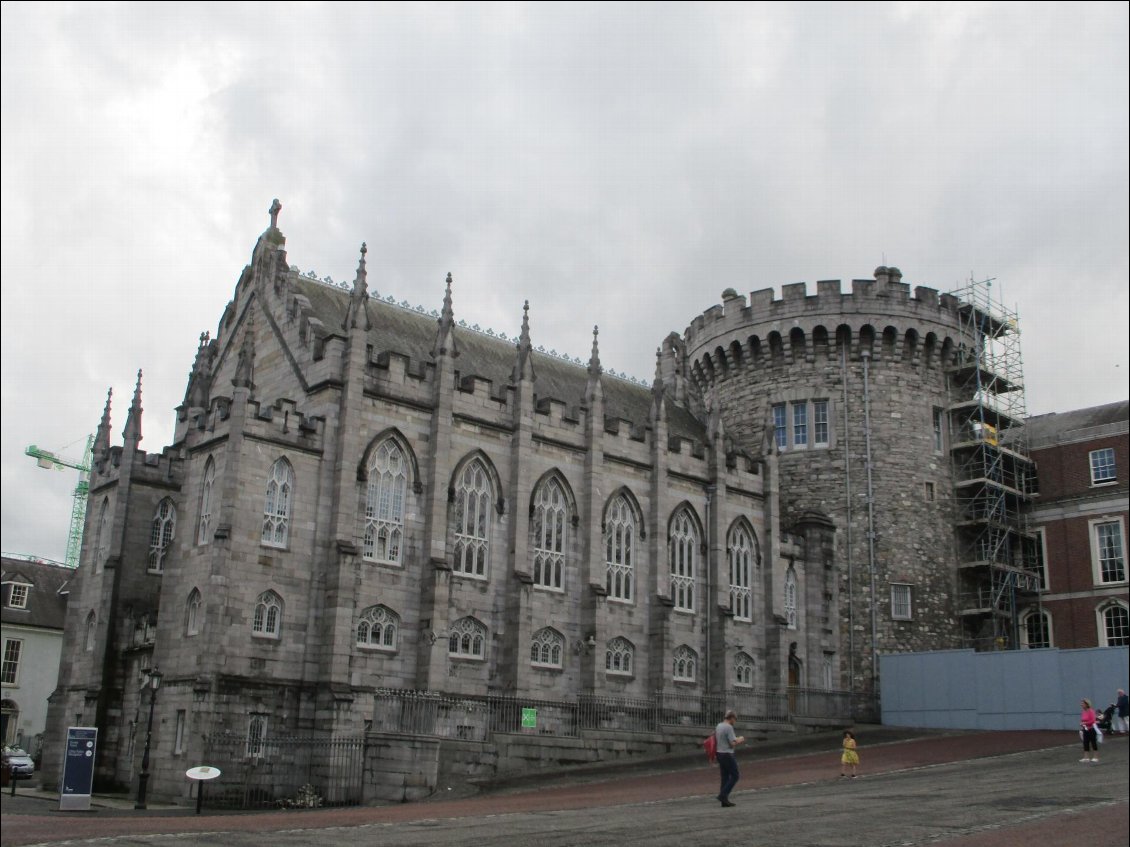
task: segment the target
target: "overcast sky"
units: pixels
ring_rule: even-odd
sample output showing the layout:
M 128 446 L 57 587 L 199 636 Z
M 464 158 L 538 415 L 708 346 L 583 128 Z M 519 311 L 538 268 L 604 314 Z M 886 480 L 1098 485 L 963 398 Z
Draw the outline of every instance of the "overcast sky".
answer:
M 151 452 L 168 444 L 201 331 L 213 332 L 277 196 L 291 264 L 340 281 L 352 279 L 361 242 L 367 241 L 370 287 L 431 309 L 440 307 L 445 274 L 453 272 L 456 317 L 513 335 L 529 298 L 533 343 L 586 358 L 598 323 L 604 367 L 651 379 L 656 345 L 717 301 L 727 286 L 745 292 L 802 280 L 868 278 L 877 264 L 899 265 L 907 282 L 951 291 L 971 279 L 995 278 L 994 292 L 1020 315 L 1029 413 L 1061 411 L 1127 399 L 1128 174 L 1127 4 L 901 4 L 296 5 L 270 4 L 2 4 L 2 550 L 63 559 L 75 474 L 41 471 L 22 451 L 31 443 L 78 458 L 112 385 L 114 440 L 119 441 L 137 368 L 144 369 L 144 442 Z

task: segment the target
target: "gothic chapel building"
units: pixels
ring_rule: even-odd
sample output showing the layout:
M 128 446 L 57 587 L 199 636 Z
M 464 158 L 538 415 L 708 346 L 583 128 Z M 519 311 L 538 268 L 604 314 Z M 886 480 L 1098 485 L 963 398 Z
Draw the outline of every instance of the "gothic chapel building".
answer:
M 797 513 L 782 527 L 776 450 L 740 450 L 688 379 L 684 347 L 675 333 L 663 343 L 651 387 L 603 372 L 595 330 L 588 363 L 535 350 L 527 310 L 514 340 L 459 325 L 450 274 L 440 310 L 430 314 L 368 295 L 364 245 L 352 286 L 326 284 L 288 265 L 277 203 L 212 337 L 202 336 L 171 445 L 158 454 L 143 451 L 141 377 L 129 406 L 121 445 L 111 443 L 110 399 L 97 431 L 83 554 L 70 599 L 58 689 L 51 697 L 45 779 L 53 779 L 67 725 L 99 727 L 98 777 L 105 783 L 128 784 L 136 770 L 147 668 L 162 671 L 155 791 L 178 792 L 184 768 L 199 763 L 201 739 L 212 732 L 254 734 L 360 733 L 374 719 L 377 689 L 507 695 L 568 702 L 583 694 L 647 698 L 658 692 L 722 697 L 785 686 L 844 687 L 834 523 L 816 510 Z

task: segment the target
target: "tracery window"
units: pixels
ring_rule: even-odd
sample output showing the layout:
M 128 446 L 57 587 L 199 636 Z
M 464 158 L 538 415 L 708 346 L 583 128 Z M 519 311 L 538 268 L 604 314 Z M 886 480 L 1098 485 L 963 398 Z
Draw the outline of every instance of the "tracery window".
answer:
M 281 621 L 283 606 L 281 598 L 274 591 L 266 591 L 257 598 L 254 614 L 252 630 L 254 635 L 278 639 L 281 632 Z
M 395 440 L 387 439 L 373 453 L 369 463 L 365 511 L 366 520 L 362 555 L 365 559 L 390 564 L 401 564 L 403 555 L 404 513 L 408 473 L 408 464 L 405 454 Z
M 455 538 L 452 569 L 454 573 L 486 579 L 489 547 L 490 508 L 493 499 L 489 475 L 482 462 L 476 459 L 468 463 L 458 479 L 455 492 L 454 524 Z
M 164 561 L 169 551 L 169 547 L 174 537 L 176 521 L 176 508 L 170 499 L 165 498 L 158 505 L 152 522 L 149 552 L 149 570 L 153 572 L 162 572 Z
M 693 612 L 695 607 L 695 586 L 696 566 L 699 544 L 697 530 L 688 510 L 682 509 L 677 513 L 672 522 L 671 533 L 669 541 L 669 553 L 671 573 L 671 592 L 676 610 Z
M 377 605 L 367 609 L 362 613 L 357 628 L 357 646 L 369 647 L 387 651 L 395 651 L 397 647 L 397 636 L 400 624 L 399 616 L 383 605 Z
M 535 495 L 531 524 L 533 559 L 533 584 L 538 587 L 560 591 L 564 589 L 563 582 L 567 531 L 568 501 L 560 483 L 552 478 L 541 485 Z
M 675 649 L 673 656 L 673 680 L 683 682 L 692 682 L 696 680 L 697 654 L 689 646 L 683 645 Z
M 734 661 L 735 687 L 751 688 L 753 684 L 754 660 L 748 654 L 743 652 L 737 654 Z
M 784 590 L 784 610 L 788 629 L 793 630 L 797 629 L 798 624 L 797 601 L 797 579 L 795 569 L 791 565 L 786 572 Z
M 606 649 L 606 671 L 611 674 L 626 675 L 631 675 L 634 656 L 634 646 L 626 639 L 622 637 L 617 637 L 608 642 Z
M 289 462 L 285 458 L 281 458 L 273 464 L 269 475 L 266 492 L 261 543 L 266 546 L 284 548 L 288 545 L 289 527 L 294 487 L 294 472 Z
M 565 643 L 563 635 L 552 628 L 546 626 L 534 633 L 531 642 L 531 664 L 535 666 L 554 668 L 562 668 Z
M 198 533 L 197 544 L 206 544 L 211 540 L 213 497 L 213 491 L 215 479 L 215 462 L 210 456 L 206 463 L 201 491 Z
M 752 621 L 752 573 L 756 552 L 753 538 L 743 525 L 738 524 L 731 531 L 728 544 L 730 579 L 730 601 L 734 619 L 741 621 Z
M 485 657 L 486 629 L 480 622 L 471 617 L 465 617 L 455 622 L 451 627 L 449 637 L 449 655 L 458 658 L 483 660 Z
M 606 520 L 605 534 L 606 548 L 606 585 L 607 595 L 610 599 L 628 602 L 632 601 L 634 592 L 634 567 L 637 530 L 635 515 L 627 498 L 621 493 L 613 501 L 609 507 Z
M 202 616 L 202 603 L 199 589 L 193 588 L 188 597 L 186 604 L 186 611 L 185 632 L 186 636 L 193 636 L 199 633 Z

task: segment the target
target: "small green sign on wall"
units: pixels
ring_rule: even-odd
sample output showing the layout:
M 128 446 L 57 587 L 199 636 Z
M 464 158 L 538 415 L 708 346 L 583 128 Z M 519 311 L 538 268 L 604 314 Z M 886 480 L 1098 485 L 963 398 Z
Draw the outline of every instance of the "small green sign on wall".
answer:
M 537 710 L 532 708 L 523 708 L 522 710 L 521 725 L 523 729 L 536 729 Z

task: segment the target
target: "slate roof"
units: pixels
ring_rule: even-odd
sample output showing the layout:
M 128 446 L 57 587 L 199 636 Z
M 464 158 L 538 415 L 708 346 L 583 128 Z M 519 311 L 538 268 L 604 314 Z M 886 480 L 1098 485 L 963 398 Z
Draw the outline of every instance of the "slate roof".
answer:
M 367 304 L 371 324 L 370 343 L 376 356 L 387 353 L 403 355 L 411 361 L 411 370 L 419 371 L 425 363 L 434 361 L 431 354 L 437 331 L 437 317 L 372 297 Z M 499 396 L 511 381 L 517 358 L 516 343 L 457 325 L 454 330 L 459 355 L 454 364 L 461 378 L 475 376 L 493 382 L 492 394 Z M 536 351 L 536 344 L 533 356 L 535 401 L 554 399 L 575 410 L 583 399 L 588 379 L 587 362 L 580 364 Z M 602 380 L 605 418 L 623 418 L 638 427 L 648 426 L 652 401 L 651 388 L 606 374 Z M 298 292 L 309 299 L 313 311 L 329 333 L 340 333 L 349 302 L 349 292 L 299 275 Z M 705 428 L 689 410 L 667 400 L 669 437 L 680 436 L 700 443 L 705 441 Z
M 1040 449 L 1057 443 L 1126 432 L 1130 414 L 1130 401 L 1121 401 L 1116 403 L 1059 413 L 1049 413 L 1028 418 L 1025 427 L 1030 449 Z
M 64 627 L 68 584 L 75 576 L 75 570 L 60 565 L 25 560 L 4 556 L 2 560 L 2 577 L 3 589 L 0 610 L 0 620 L 6 624 L 14 624 L 62 631 Z M 26 609 L 14 609 L 9 607 L 9 599 L 12 582 L 30 584 Z

